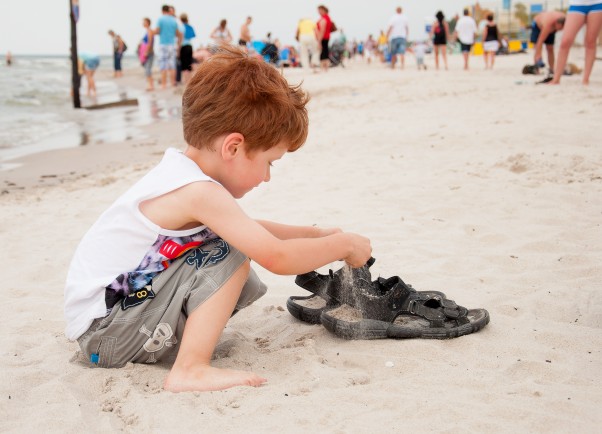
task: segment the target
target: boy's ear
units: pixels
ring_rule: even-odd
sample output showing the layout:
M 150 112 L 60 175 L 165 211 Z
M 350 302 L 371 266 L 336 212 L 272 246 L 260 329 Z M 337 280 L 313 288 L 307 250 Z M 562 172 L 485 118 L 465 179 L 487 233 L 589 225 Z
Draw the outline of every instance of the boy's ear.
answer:
M 243 151 L 244 137 L 241 133 L 229 133 L 224 139 L 221 146 L 221 154 L 223 159 L 228 160 L 233 159 L 237 155 Z

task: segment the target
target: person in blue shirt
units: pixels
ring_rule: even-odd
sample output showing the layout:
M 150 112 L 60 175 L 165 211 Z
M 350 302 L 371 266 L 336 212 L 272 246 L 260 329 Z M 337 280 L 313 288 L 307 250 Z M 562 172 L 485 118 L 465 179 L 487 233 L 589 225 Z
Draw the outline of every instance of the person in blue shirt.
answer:
M 177 20 L 170 13 L 170 8 L 167 4 L 162 6 L 162 15 L 158 20 L 153 34 L 159 35 L 159 43 L 157 52 L 158 56 L 158 64 L 161 74 L 161 81 L 163 90 L 167 87 L 168 75 L 170 83 L 175 83 L 176 53 L 182 39 L 182 34 L 178 28 Z
M 188 23 L 188 17 L 186 13 L 182 13 L 180 16 L 181 23 L 180 30 L 183 36 L 180 51 L 180 59 L 182 74 L 182 80 L 185 85 L 190 77 L 192 71 L 193 59 L 193 52 L 192 41 L 196 36 L 195 29 Z

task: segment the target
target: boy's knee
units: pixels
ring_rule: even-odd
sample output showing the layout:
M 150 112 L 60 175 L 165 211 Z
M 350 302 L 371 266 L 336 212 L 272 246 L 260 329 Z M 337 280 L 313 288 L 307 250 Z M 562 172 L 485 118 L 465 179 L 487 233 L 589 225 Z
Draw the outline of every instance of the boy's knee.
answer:
M 240 295 L 236 305 L 236 310 L 239 310 L 248 306 L 263 296 L 267 291 L 267 286 L 262 282 L 254 271 L 249 267 L 248 277 L 243 287 Z

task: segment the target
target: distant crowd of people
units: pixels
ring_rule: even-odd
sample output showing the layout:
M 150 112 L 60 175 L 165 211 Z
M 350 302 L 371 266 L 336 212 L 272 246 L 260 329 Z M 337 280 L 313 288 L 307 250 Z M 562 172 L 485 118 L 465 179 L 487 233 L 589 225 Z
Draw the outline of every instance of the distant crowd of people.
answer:
M 385 30 L 376 38 L 370 33 L 365 41 L 348 41 L 342 29 L 338 29 L 331 18 L 327 7 L 321 4 L 317 9 L 320 17 L 316 20 L 306 17 L 299 20 L 296 29 L 297 46 L 284 46 L 269 33 L 261 40 L 253 40 L 250 29 L 253 19 L 249 15 L 240 27 L 237 44 L 250 55 L 262 56 L 270 63 L 285 66 L 300 66 L 309 70 L 326 72 L 330 67 L 355 58 L 362 58 L 369 64 L 377 60 L 389 63 L 392 69 L 405 67 L 405 57 L 408 52 L 415 56 L 417 69 L 426 69 L 425 54 L 433 52 L 435 69 L 448 69 L 448 47 L 459 46 L 465 71 L 469 69 L 470 54 L 475 41 L 481 39 L 485 69 L 493 69 L 496 55 L 508 51 L 508 40 L 501 33 L 491 12 L 478 26 L 469 9 L 464 10 L 462 16 L 447 22 L 442 11 L 438 11 L 426 37 L 416 38 L 410 42 L 409 20 L 401 7 L 397 7 Z M 186 13 L 177 16 L 174 6 L 162 5 L 161 15 L 153 26 L 150 18 L 143 18 L 144 33 L 137 47 L 137 55 L 145 71 L 148 91 L 154 91 L 153 67 L 159 67 L 161 88 L 187 82 L 195 65 L 209 58 L 221 44 L 236 44 L 225 18 L 209 34 L 211 42 L 206 46 L 192 47 L 197 34 Z M 549 75 L 546 80 L 554 84 L 559 83 L 567 64 L 568 55 L 578 31 L 585 25 L 585 65 L 583 69 L 583 83 L 588 85 L 595 58 L 597 38 L 602 26 L 602 0 L 570 0 L 568 12 L 554 11 L 541 12 L 533 18 L 530 39 L 534 48 L 534 71 L 545 67 L 543 55 L 545 50 Z M 95 96 L 94 72 L 100 63 L 99 55 L 83 52 L 80 55 L 80 72 L 88 81 L 88 95 Z M 109 34 L 112 39 L 114 78 L 122 77 L 122 57 L 128 48 L 122 37 L 110 29 Z M 555 33 L 564 30 L 557 61 L 554 53 Z M 339 36 L 333 38 L 335 31 Z

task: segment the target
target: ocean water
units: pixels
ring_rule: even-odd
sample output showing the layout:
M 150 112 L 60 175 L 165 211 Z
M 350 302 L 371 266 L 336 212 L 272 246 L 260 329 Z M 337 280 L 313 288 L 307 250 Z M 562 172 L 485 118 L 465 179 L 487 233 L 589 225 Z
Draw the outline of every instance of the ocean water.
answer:
M 67 56 L 15 56 L 12 66 L 7 67 L 4 62 L 0 66 L 0 170 L 15 166 L 10 161 L 18 157 L 47 150 L 146 138 L 144 126 L 154 122 L 181 117 L 179 107 L 168 107 L 167 102 L 158 95 L 124 87 L 118 80 L 106 79 L 102 80 L 99 76 L 111 77 L 112 59 L 104 56 L 96 76 L 98 103 L 113 101 L 125 98 L 138 98 L 139 105 L 135 106 L 97 110 L 74 109 L 70 94 L 71 82 L 71 64 Z M 140 68 L 135 57 L 124 58 L 123 66 L 125 75 L 130 68 Z M 85 96 L 86 82 L 83 78 L 81 90 L 82 105 L 90 104 L 94 101 Z

